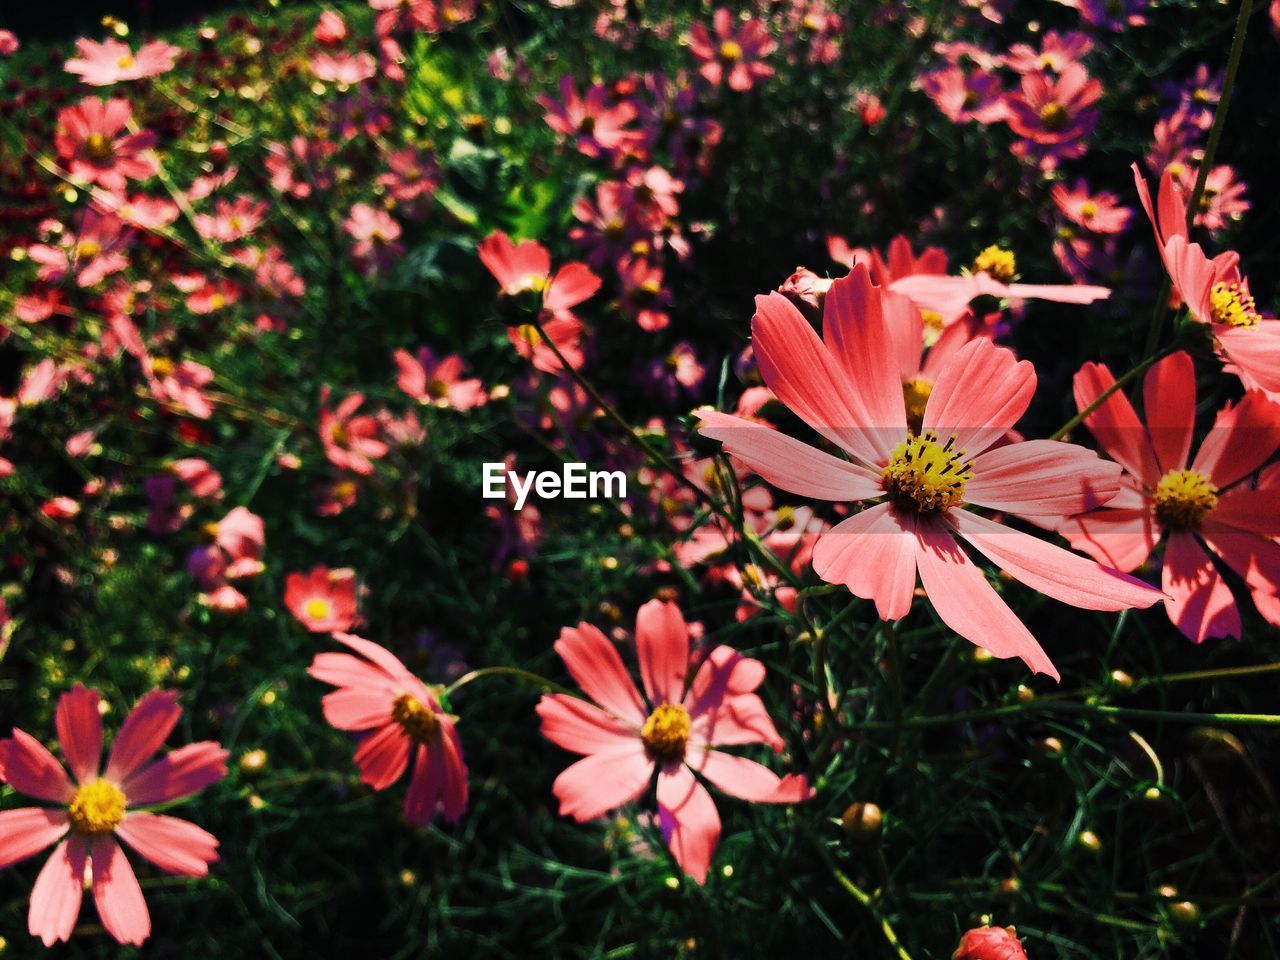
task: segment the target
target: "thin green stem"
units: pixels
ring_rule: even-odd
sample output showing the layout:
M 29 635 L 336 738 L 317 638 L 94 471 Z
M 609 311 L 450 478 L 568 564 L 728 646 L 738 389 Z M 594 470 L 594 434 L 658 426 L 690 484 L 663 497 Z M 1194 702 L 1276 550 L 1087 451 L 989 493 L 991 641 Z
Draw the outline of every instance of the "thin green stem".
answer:
M 872 897 L 864 891 L 836 866 L 832 865 L 831 872 L 836 881 L 868 911 L 879 926 L 882 935 L 899 960 L 913 960 L 910 954 L 904 947 L 893 928 L 880 912 Z
M 445 696 L 450 697 L 461 688 L 479 679 L 496 676 L 512 677 L 555 692 L 576 697 L 575 692 L 537 674 L 519 668 L 504 666 L 495 666 L 473 670 L 456 680 L 445 689 Z
M 1162 358 L 1165 354 L 1157 356 L 1149 356 L 1117 379 L 1113 384 L 1103 391 L 1090 403 L 1076 415 L 1070 419 L 1061 427 L 1049 436 L 1049 440 L 1060 440 L 1082 423 L 1114 394 L 1143 373 L 1158 360 Z

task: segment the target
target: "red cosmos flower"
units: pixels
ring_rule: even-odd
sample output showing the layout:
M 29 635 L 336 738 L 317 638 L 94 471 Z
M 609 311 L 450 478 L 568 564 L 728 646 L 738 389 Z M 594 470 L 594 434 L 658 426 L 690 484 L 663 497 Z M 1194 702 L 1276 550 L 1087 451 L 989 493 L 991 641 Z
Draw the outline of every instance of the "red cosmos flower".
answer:
M 130 262 L 128 253 L 134 234 L 120 217 L 88 208 L 80 219 L 77 231 L 68 231 L 59 245 L 37 244 L 27 248 L 31 260 L 39 265 L 37 272 L 39 279 L 57 283 L 69 273 L 74 275 L 78 286 L 87 288 L 96 286 L 109 276 L 127 268 Z
M 643 134 L 626 126 L 637 117 L 637 109 L 631 101 L 623 100 L 612 105 L 608 104 L 608 91 L 602 84 L 595 84 L 587 89 L 585 96 L 579 95 L 571 76 L 566 74 L 559 82 L 560 101 L 541 95 L 535 99 L 545 109 L 544 120 L 556 132 L 572 140 L 579 152 L 590 157 L 598 157 L 631 147 L 640 141 Z
M 1238 222 L 1252 207 L 1245 195 L 1246 187 L 1244 182 L 1237 179 L 1234 169 L 1228 165 L 1219 165 L 1212 168 L 1207 176 L 1193 223 L 1212 232 L 1220 231 L 1232 223 Z M 1199 169 L 1190 164 L 1169 165 L 1185 195 L 1193 192 Z
M 91 888 L 102 927 L 120 943 L 141 944 L 151 933 L 150 917 L 140 886 L 117 838 L 163 871 L 186 876 L 204 876 L 217 857 L 217 838 L 187 821 L 138 809 L 188 798 L 226 776 L 226 751 L 212 741 L 192 743 L 150 763 L 182 716 L 175 693 L 153 691 L 142 698 L 126 718 L 111 747 L 105 770 L 101 768 L 103 733 L 98 691 L 77 685 L 59 698 L 54 720 L 62 753 L 72 777 L 38 740 L 15 727 L 12 738 L 0 741 L 0 778 L 16 791 L 55 806 L 22 808 L 0 812 L 0 868 L 11 866 L 55 843 L 59 843 L 38 876 L 31 894 L 27 928 L 47 946 L 70 938 L 78 916 L 84 891 Z
M 268 203 L 242 194 L 233 201 L 218 199 L 215 206 L 216 215 L 200 214 L 194 218 L 195 226 L 202 237 L 224 244 L 232 243 L 253 234 L 262 224 L 268 211 Z
M 1085 149 L 1083 141 L 1096 127 L 1098 113 L 1094 106 L 1104 92 L 1100 81 L 1090 77 L 1084 66 L 1077 63 L 1067 67 L 1056 77 L 1039 71 L 1022 75 L 1021 90 L 1006 97 L 1007 122 L 1014 133 L 1031 143 L 1025 152 L 1042 157 L 1040 164 L 1048 170 L 1056 165 L 1057 159 L 1082 155 Z
M 1164 171 L 1159 185 L 1158 206 L 1153 206 L 1149 187 L 1136 164 L 1132 167 L 1141 202 L 1151 222 L 1164 264 L 1175 290 L 1195 321 L 1209 325 L 1218 355 L 1227 363 L 1226 369 L 1238 375 L 1247 389 L 1259 388 L 1273 399 L 1280 399 L 1280 320 L 1261 316 L 1239 267 L 1239 254 L 1230 250 L 1209 259 L 1199 244 L 1190 242 L 1186 225 L 1187 203 L 1169 168 Z
M 726 793 L 752 802 L 791 803 L 807 799 L 812 794 L 803 775 L 779 776 L 757 762 L 725 752 L 722 747 L 763 743 L 780 752 L 784 744 L 755 691 L 765 677 L 764 665 L 722 645 L 712 650 L 687 683 L 691 665 L 688 628 L 677 605 L 653 600 L 641 607 L 636 618 L 636 650 L 644 687 L 643 697 L 628 675 L 616 649 L 596 627 L 586 623 L 564 628 L 554 647 L 571 675 L 595 703 L 562 694 L 543 695 L 537 707 L 543 734 L 557 746 L 584 756 L 560 774 L 553 785 L 562 813 L 583 823 L 637 798 L 657 776 L 658 815 L 663 837 L 681 868 L 700 884 L 704 882 L 720 835 L 720 820 L 714 802 L 695 772 Z
M 8 57 L 16 53 L 20 46 L 19 40 L 13 32 L 8 30 L 0 30 L 0 57 Z
M 357 732 L 360 738 L 354 759 L 361 772 L 361 780 L 375 790 L 384 790 L 403 776 L 413 753 L 414 767 L 403 810 L 407 821 L 425 827 L 439 811 L 447 822 L 457 823 L 468 804 L 467 770 L 456 726 L 457 718 L 444 711 L 435 692 L 407 670 L 397 658 L 381 646 L 347 633 L 335 633 L 333 638 L 359 653 L 363 659 L 344 653 L 318 653 L 308 670 L 311 677 L 339 688 L 325 695 L 322 702 L 326 720 L 337 729 Z
M 75 42 L 80 57 L 69 59 L 64 66 L 66 72 L 79 75 L 84 83 L 95 86 L 111 85 L 117 82 L 157 76 L 172 70 L 182 50 L 162 41 L 144 44 L 135 55 L 129 46 L 113 38 L 97 43 L 86 38 L 80 38 Z
M 1243 578 L 1264 617 L 1280 626 L 1280 547 L 1269 538 L 1280 536 L 1280 499 L 1273 491 L 1250 488 L 1249 479 L 1280 446 L 1280 407 L 1257 392 L 1248 393 L 1238 405 L 1221 410 L 1194 460 L 1188 465 L 1194 429 L 1196 394 L 1193 364 L 1188 354 L 1177 352 L 1155 364 L 1146 375 L 1144 386 L 1145 427 L 1122 392 L 1114 393 L 1084 421 L 1106 451 L 1125 468 L 1120 493 L 1104 510 L 1067 521 L 1060 529 L 1073 546 L 1118 569 L 1129 571 L 1143 563 L 1160 540 L 1167 537 L 1162 579 L 1169 619 L 1191 640 L 1240 635 L 1240 616 L 1231 592 L 1201 544 L 1205 544 Z M 1075 376 L 1076 406 L 1083 410 L 1114 382 L 1110 371 L 1102 364 L 1087 364 Z
M 734 15 L 728 7 L 719 7 L 713 16 L 714 36 L 702 22 L 693 24 L 690 37 L 690 49 L 699 62 L 699 73 L 710 85 L 719 86 L 724 79 L 730 89 L 740 92 L 749 90 L 756 82 L 772 76 L 775 69 L 764 61 L 778 46 L 761 19 L 750 19 L 740 25 L 735 25 Z
M 584 360 L 580 345 L 583 326 L 570 309 L 596 294 L 602 282 L 584 263 L 572 262 L 564 265 L 552 277 L 549 251 L 536 241 L 526 240 L 516 244 L 502 231 L 494 231 L 476 247 L 480 259 L 499 283 L 503 294 L 513 296 L 529 291 L 539 294 L 542 302 L 543 328 L 570 365 L 576 369 Z M 560 372 L 560 361 L 531 323 L 508 329 L 510 340 L 520 354 L 529 359 L 537 369 L 551 373 Z
M 340 14 L 332 10 L 326 10 L 321 13 L 313 33 L 314 40 L 326 46 L 335 46 L 345 39 L 348 33 L 346 22 Z
M 993 245 L 981 251 L 974 260 L 971 269 L 958 276 L 918 273 L 891 281 L 888 288 L 891 292 L 906 295 L 922 309 L 940 315 L 944 324 L 949 324 L 965 314 L 971 301 L 982 294 L 1004 299 L 1043 299 L 1061 303 L 1086 304 L 1110 297 L 1110 288 L 1078 284 L 1028 284 L 1013 282 L 1017 276 L 1016 257 L 1012 251 Z
M 106 190 L 117 192 L 123 191 L 129 179 L 142 180 L 153 176 L 159 167 L 155 158 L 149 151 L 155 144 L 155 134 L 149 131 L 122 135 L 133 115 L 129 102 L 122 99 L 101 100 L 95 97 L 87 97 L 78 103 L 59 112 L 55 142 L 59 157 L 64 161 L 71 175 L 87 184 L 96 183 Z
M 318 431 L 327 457 L 339 469 L 363 475 L 370 475 L 374 469 L 372 461 L 386 455 L 387 447 L 379 438 L 379 429 L 374 417 L 367 415 L 355 416 L 355 411 L 363 404 L 364 396 L 360 393 L 348 395 L 333 411 L 328 408 L 330 389 L 326 386 L 322 389 Z
M 409 397 L 421 403 L 463 411 L 485 404 L 489 400 L 480 379 L 463 377 L 467 364 L 456 354 L 437 359 L 430 349 L 425 346 L 419 349 L 416 357 L 401 349 L 394 352 L 394 359 L 399 370 L 397 385 Z
M 899 619 L 910 610 L 917 572 L 938 616 L 957 633 L 1001 658 L 1019 656 L 1035 671 L 1059 676 L 1048 657 L 956 541 L 958 535 L 1014 578 L 1051 597 L 1085 609 L 1110 610 L 1151 606 L 1161 594 L 1139 581 L 962 508 L 966 503 L 1018 516 L 1047 527 L 1109 501 L 1119 490 L 1119 469 L 1079 446 L 1042 439 L 998 446 L 1028 406 L 1037 381 L 1032 365 L 983 337 L 966 344 L 941 368 L 925 402 L 920 432 L 911 432 L 893 343 L 885 324 L 882 290 L 872 284 L 861 263 L 826 294 L 823 340 L 784 296 L 758 297 L 752 325 L 754 350 L 765 384 L 800 418 L 853 459 L 840 459 L 755 422 L 716 412 L 701 412 L 700 433 L 717 441 L 774 485 L 802 496 L 841 502 L 885 499 L 855 513 L 820 538 L 814 550 L 814 569 L 825 581 L 845 584 L 854 595 L 873 600 L 882 619 Z
M 1050 30 L 1045 33 L 1039 51 L 1027 44 L 1021 43 L 1011 45 L 1005 60 L 1005 65 L 1021 74 L 1037 70 L 1061 73 L 1070 66 L 1078 62 L 1093 49 L 1094 41 L 1086 34 L 1074 31 L 1063 34 Z
M 307 574 L 292 572 L 286 577 L 285 606 L 310 631 L 320 633 L 349 630 L 356 621 L 357 595 L 355 571 L 346 568 L 331 570 L 322 566 L 316 566 Z
M 1027 956 L 1013 926 L 1004 928 L 985 926 L 967 931 L 963 936 L 959 946 L 952 956 L 952 960 L 1027 960 Z
M 1122 232 L 1127 226 L 1132 214 L 1130 209 L 1119 204 L 1118 199 L 1114 194 L 1104 191 L 1094 194 L 1084 180 L 1079 179 L 1071 189 L 1060 183 L 1055 184 L 1051 191 L 1051 197 L 1059 210 L 1074 224 L 1088 231 L 1099 234 L 1113 234 Z
M 966 72 L 958 66 L 951 65 L 925 73 L 919 79 L 920 86 L 945 116 L 956 123 L 975 121 L 981 124 L 991 124 L 1005 119 L 1006 111 L 1003 88 L 998 77 L 979 68 Z
M 143 356 L 143 371 L 153 396 L 159 403 L 172 405 L 197 418 L 206 419 L 212 415 L 213 407 L 204 394 L 204 389 L 214 378 L 213 370 L 195 361 L 182 361 L 176 364 L 166 358 L 154 358 Z

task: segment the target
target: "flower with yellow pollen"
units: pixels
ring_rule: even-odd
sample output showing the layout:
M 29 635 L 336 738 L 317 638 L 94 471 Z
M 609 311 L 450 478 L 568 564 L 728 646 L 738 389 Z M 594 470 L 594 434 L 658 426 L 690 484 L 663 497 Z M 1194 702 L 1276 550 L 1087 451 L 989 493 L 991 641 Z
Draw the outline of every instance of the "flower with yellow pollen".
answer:
M 313 620 L 320 621 L 328 620 L 331 616 L 333 611 L 332 603 L 328 599 L 320 597 L 315 597 L 306 601 L 304 605 L 304 611 L 307 617 Z
M 136 62 L 135 58 L 131 54 L 126 53 L 117 60 L 117 66 L 122 69 L 126 70 L 131 69 L 135 66 Z
M 1013 252 L 993 244 L 982 250 L 974 259 L 972 268 L 975 273 L 984 272 L 999 281 L 1007 282 L 1015 278 L 1017 272 L 1016 267 L 1016 258 Z
M 86 783 L 77 789 L 68 807 L 68 816 L 72 829 L 78 832 L 88 834 L 108 833 L 115 829 L 125 818 L 126 799 L 122 790 L 114 784 L 101 779 L 97 779 Z
M 1251 328 L 1259 324 L 1261 317 L 1257 310 L 1255 300 L 1246 287 L 1238 283 L 1228 283 L 1220 281 L 1213 285 L 1209 297 L 1212 321 L 1230 326 Z
M 691 718 L 685 707 L 679 704 L 663 703 L 654 709 L 645 721 L 641 729 L 641 737 L 647 751 L 653 759 L 664 762 L 678 761 L 684 757 L 691 730 Z
M 100 243 L 93 239 L 83 239 L 76 243 L 74 250 L 74 254 L 77 260 L 89 260 L 98 256 L 103 251 Z
M 439 733 L 440 725 L 434 711 L 411 694 L 403 693 L 397 697 L 392 706 L 392 720 L 402 728 L 407 736 L 417 744 L 426 744 L 433 742 Z
M 932 310 L 922 309 L 920 313 L 923 324 L 923 341 L 926 348 L 934 345 L 942 334 L 945 324 L 941 314 Z
M 1085 200 L 1080 207 L 1080 214 L 1083 219 L 1090 220 L 1094 218 L 1098 212 L 1097 204 L 1092 200 Z
M 908 427 L 912 434 L 920 434 L 926 406 L 934 386 L 933 381 L 926 377 L 918 375 L 907 380 L 903 384 L 903 391 L 906 407 Z
M 1067 124 L 1070 118 L 1069 112 L 1061 103 L 1051 102 L 1041 108 L 1038 115 L 1045 128 L 1051 131 L 1058 131 L 1063 129 Z
M 1219 489 L 1202 473 L 1194 469 L 1173 470 L 1163 476 L 1155 488 L 1155 508 L 1157 519 L 1167 526 L 1180 530 L 1196 530 L 1205 517 L 1217 506 Z
M 114 151 L 113 143 L 104 135 L 99 133 L 93 133 L 84 139 L 84 151 L 89 158 L 95 161 L 102 162 L 112 158 Z
M 744 52 L 740 44 L 735 41 L 730 39 L 722 42 L 719 49 L 719 55 L 721 59 L 730 62 L 735 62 L 743 58 Z
M 935 435 L 910 436 L 895 448 L 882 472 L 884 487 L 890 499 L 899 506 L 921 513 L 941 513 L 962 502 L 966 483 L 973 476 L 970 463 L 965 460 L 964 452 L 953 448 L 954 437 L 941 444 Z

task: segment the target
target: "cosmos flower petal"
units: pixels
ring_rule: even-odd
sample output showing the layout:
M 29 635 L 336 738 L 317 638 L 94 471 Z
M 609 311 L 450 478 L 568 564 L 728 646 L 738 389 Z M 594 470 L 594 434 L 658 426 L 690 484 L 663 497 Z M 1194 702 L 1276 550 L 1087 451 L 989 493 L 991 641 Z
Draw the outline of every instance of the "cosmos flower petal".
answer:
M 60 809 L 36 808 L 22 808 L 0 811 L 0 869 L 11 866 L 37 853 L 58 841 L 67 833 L 69 826 L 67 813 Z
M 844 520 L 822 535 L 814 548 L 813 563 L 815 572 L 826 582 L 844 584 L 855 596 L 874 600 L 880 617 L 886 620 L 897 620 L 909 613 L 916 577 L 914 517 L 885 502 L 862 511 Z
M 1111 501 L 1120 490 L 1121 467 L 1117 464 L 1100 458 L 1092 451 L 1077 445 L 1051 440 L 1029 440 L 986 451 L 973 461 L 973 478 L 966 483 L 964 501 L 996 510 L 1010 512 L 1042 522 L 1055 522 L 1096 508 Z
M 32 889 L 28 912 L 28 930 L 49 948 L 56 942 L 69 940 L 79 914 L 84 890 L 84 880 L 87 862 L 87 845 L 83 835 L 74 834 L 57 846 L 41 870 Z
M 5 741 L 5 779 L 10 787 L 27 796 L 57 804 L 66 804 L 72 799 L 74 788 L 64 768 L 50 752 L 38 741 L 20 729 L 15 728 L 11 739 Z
M 1221 489 L 1260 468 L 1280 446 L 1280 406 L 1258 392 L 1249 392 L 1236 405 L 1223 408 L 1218 414 L 1212 428 L 1202 442 L 1192 465 L 1194 469 L 1205 475 Z
M 108 780 L 119 783 L 129 777 L 154 756 L 174 729 L 182 713 L 177 703 L 177 693 L 157 690 L 144 695 L 130 712 L 112 744 L 105 775 Z
M 113 837 L 108 835 L 95 839 L 92 847 L 93 895 L 99 918 L 107 932 L 120 943 L 140 945 L 150 936 L 151 924 L 148 909 L 136 876 L 123 851 Z
M 990 339 L 978 338 L 961 348 L 941 371 L 927 402 L 922 429 L 944 439 L 955 436 L 955 448 L 973 457 L 989 447 L 1007 433 L 1023 415 L 1035 390 L 1037 377 L 1030 361 L 1019 361 L 1010 349 L 996 346 Z
M 678 764 L 673 771 L 659 772 L 657 791 L 659 822 L 665 842 L 682 869 L 700 885 L 705 883 L 711 860 L 719 840 L 721 828 L 719 815 L 711 796 L 684 764 Z
M 584 755 L 620 749 L 638 738 L 638 730 L 628 726 L 594 705 L 578 698 L 560 694 L 551 694 L 542 696 L 536 708 L 541 721 L 541 730 L 544 736 L 563 749 Z
M 683 699 L 689 663 L 689 641 L 688 628 L 676 603 L 654 599 L 643 605 L 637 613 L 635 638 L 637 656 L 646 693 L 654 706 L 664 703 L 680 704 Z
M 556 779 L 553 785 L 553 792 L 560 802 L 560 813 L 582 822 L 588 821 L 637 798 L 650 782 L 655 764 L 646 757 L 641 740 L 637 737 L 630 746 L 587 756 L 566 768 Z
M 794 803 L 810 798 L 812 792 L 805 777 L 801 775 L 790 775 L 780 777 L 766 767 L 750 759 L 713 749 L 702 751 L 700 756 L 691 757 L 690 766 L 723 792 L 747 801 L 774 803 Z
M 212 834 L 185 820 L 169 816 L 140 811 L 129 811 L 116 829 L 116 835 L 147 860 L 168 873 L 186 876 L 203 876 L 207 874 L 209 865 L 217 860 L 218 840 Z
M 1183 469 L 1187 463 L 1195 425 L 1196 390 L 1194 366 L 1189 354 L 1179 350 L 1154 364 L 1144 378 L 1144 411 L 1147 429 L 1161 474 Z
M 1146 560 L 1160 538 L 1160 530 L 1156 527 L 1150 508 L 1144 507 L 1128 509 L 1105 509 L 1069 519 L 1059 526 L 1058 532 L 1068 540 L 1073 548 L 1089 554 L 1101 563 L 1124 572 L 1132 571 Z
M 570 674 L 586 694 L 618 718 L 633 723 L 638 727 L 647 716 L 638 691 L 626 670 L 616 647 L 592 624 L 582 623 L 576 628 L 564 627 L 554 647 L 564 662 Z
M 1085 424 L 1109 455 L 1130 473 L 1144 483 L 1153 486 L 1158 480 L 1160 473 L 1147 433 L 1128 399 L 1122 391 L 1116 390 L 1084 419 Z M 1076 374 L 1073 380 L 1074 395 L 1078 412 L 1085 410 L 1100 396 L 1114 385 L 1114 377 L 1105 365 L 1097 363 L 1086 363 Z
M 74 778 L 81 782 L 91 779 L 97 774 L 101 760 L 103 741 L 103 734 L 98 692 L 76 684 L 72 689 L 62 694 L 59 699 L 55 714 L 55 725 L 64 758 Z
M 1192 534 L 1180 531 L 1171 533 L 1166 544 L 1162 580 L 1163 588 L 1168 597 L 1166 608 L 1171 621 L 1193 642 L 1200 643 L 1209 638 L 1239 637 L 1241 629 L 1240 615 L 1231 591 L 1203 549 Z

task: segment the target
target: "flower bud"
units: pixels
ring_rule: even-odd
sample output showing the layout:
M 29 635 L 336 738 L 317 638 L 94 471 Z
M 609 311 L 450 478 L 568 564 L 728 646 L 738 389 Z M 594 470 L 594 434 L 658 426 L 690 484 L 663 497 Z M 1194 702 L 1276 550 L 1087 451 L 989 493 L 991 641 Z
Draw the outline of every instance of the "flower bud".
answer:
M 879 842 L 883 827 L 882 811 L 876 803 L 856 802 L 846 808 L 841 818 L 841 824 L 847 836 L 855 843 L 861 845 L 872 845 Z
M 952 956 L 952 960 L 1027 960 L 1027 956 L 1013 926 L 1003 928 L 997 927 L 985 926 L 967 931 L 962 938 L 960 944 Z

